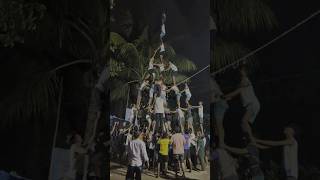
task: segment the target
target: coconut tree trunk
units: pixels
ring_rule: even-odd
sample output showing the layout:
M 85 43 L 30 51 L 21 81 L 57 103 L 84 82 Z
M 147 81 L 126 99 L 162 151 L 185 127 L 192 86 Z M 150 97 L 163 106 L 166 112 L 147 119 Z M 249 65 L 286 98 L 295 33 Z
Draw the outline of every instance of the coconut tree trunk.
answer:
M 102 0 L 93 0 L 95 10 L 93 16 L 94 20 L 93 24 L 95 27 L 94 37 L 95 47 L 93 61 L 93 72 L 99 74 L 95 80 L 95 85 L 96 86 L 92 87 L 91 93 L 88 110 L 88 114 L 86 126 L 84 143 L 89 145 L 93 143 L 96 134 L 97 126 L 98 122 L 100 118 L 102 108 L 102 104 L 101 95 L 107 90 L 106 83 L 109 77 L 109 71 L 107 67 L 107 52 L 108 48 L 107 44 L 108 40 L 108 31 L 107 27 L 108 23 L 108 12 L 109 8 L 108 1 Z M 87 156 L 86 159 L 83 180 L 86 180 L 86 176 L 88 172 L 90 157 Z

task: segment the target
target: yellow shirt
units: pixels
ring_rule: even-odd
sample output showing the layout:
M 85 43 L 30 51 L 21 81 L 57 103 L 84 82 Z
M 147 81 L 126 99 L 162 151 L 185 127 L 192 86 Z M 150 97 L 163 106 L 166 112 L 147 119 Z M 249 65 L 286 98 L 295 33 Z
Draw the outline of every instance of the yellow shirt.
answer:
M 159 146 L 160 144 L 160 149 L 159 153 L 162 155 L 168 155 L 169 150 L 169 146 L 170 142 L 169 138 L 164 138 L 166 139 L 159 139 L 158 142 Z

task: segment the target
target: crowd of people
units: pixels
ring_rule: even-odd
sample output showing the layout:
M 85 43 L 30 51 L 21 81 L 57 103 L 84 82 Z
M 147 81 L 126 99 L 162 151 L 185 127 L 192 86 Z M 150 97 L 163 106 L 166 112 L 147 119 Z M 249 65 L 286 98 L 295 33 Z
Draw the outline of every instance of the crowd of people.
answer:
M 92 180 L 99 180 L 106 179 L 106 173 L 104 173 L 107 166 L 107 146 L 108 146 L 106 133 L 102 131 L 97 134 L 95 139 L 89 144 L 84 144 L 81 136 L 79 133 L 75 132 L 70 133 L 67 138 L 67 142 L 70 146 L 70 154 L 69 167 L 65 177 L 62 179 L 69 180 L 82 180 L 85 176 L 85 179 Z M 89 158 L 90 155 L 90 160 Z
M 276 146 L 283 146 L 283 168 L 285 172 L 285 180 L 298 180 L 298 144 L 296 138 L 297 128 L 294 124 L 290 124 L 284 128 L 284 132 L 285 138 L 280 141 L 275 141 L 261 140 L 255 137 L 252 131 L 252 126 L 260 110 L 260 103 L 256 95 L 252 84 L 248 77 L 245 66 L 241 66 L 239 70 L 239 74 L 241 78 L 238 88 L 230 93 L 224 94 L 213 76 L 211 83 L 213 95 L 214 121 L 216 137 L 214 140 L 215 149 L 212 155 L 214 164 L 214 175 L 216 179 L 231 180 L 246 179 L 261 180 L 265 179 L 264 171 L 261 164 L 259 151 Z M 241 120 L 241 126 L 244 136 L 243 135 L 244 142 L 242 147 L 232 147 L 225 142 L 225 134 L 223 122 L 226 113 L 229 107 L 228 102 L 236 96 L 240 96 L 245 112 Z

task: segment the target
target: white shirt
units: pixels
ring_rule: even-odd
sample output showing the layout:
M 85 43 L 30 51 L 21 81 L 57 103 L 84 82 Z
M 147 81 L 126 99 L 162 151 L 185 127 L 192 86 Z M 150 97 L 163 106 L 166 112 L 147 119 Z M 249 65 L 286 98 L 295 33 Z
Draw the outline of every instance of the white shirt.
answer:
M 177 65 L 176 67 L 172 62 L 169 62 L 169 68 L 172 70 L 176 72 L 177 71 L 178 71 Z
M 204 117 L 203 110 L 203 105 L 201 105 L 198 109 L 198 114 L 200 118 L 203 118 Z
M 250 104 L 254 104 L 259 103 L 259 102 L 256 96 L 252 85 L 249 79 L 248 78 L 244 78 L 241 82 L 241 90 L 240 95 L 242 100 L 243 106 L 246 106 Z
M 154 109 L 155 113 L 162 113 L 163 115 L 164 111 L 164 106 L 165 102 L 163 98 L 159 97 L 157 97 L 155 98 L 155 102 Z
M 146 146 L 144 142 L 138 139 L 137 139 L 129 142 L 128 148 L 128 152 L 129 158 L 128 158 L 130 167 L 131 166 L 142 166 L 144 161 L 145 162 L 149 160 L 149 159 L 147 155 L 146 148 Z
M 166 87 L 164 84 L 161 89 L 161 97 L 164 99 L 166 99 Z
M 283 148 L 284 164 L 287 177 L 290 176 L 294 177 L 298 179 L 298 144 L 296 140 L 293 141 L 295 142 L 291 145 L 285 145 Z

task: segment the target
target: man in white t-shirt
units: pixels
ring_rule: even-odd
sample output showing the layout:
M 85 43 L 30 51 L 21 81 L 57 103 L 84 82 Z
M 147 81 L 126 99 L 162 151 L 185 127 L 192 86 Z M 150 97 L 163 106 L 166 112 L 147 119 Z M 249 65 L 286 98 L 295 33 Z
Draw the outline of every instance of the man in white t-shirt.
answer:
M 286 137 L 286 139 L 281 141 L 272 141 L 262 140 L 256 139 L 256 142 L 259 143 L 266 145 L 273 146 L 283 146 L 283 156 L 284 166 L 286 174 L 287 179 L 285 180 L 298 180 L 298 143 L 295 138 L 295 136 L 296 132 L 294 127 L 292 126 L 288 126 L 284 129 L 284 133 Z
M 157 124 L 156 125 L 158 131 L 159 128 L 159 124 L 161 128 L 161 131 L 165 130 L 163 119 L 164 119 L 165 113 L 166 101 L 161 97 L 161 93 L 157 93 L 155 98 L 154 107 L 155 119 Z

